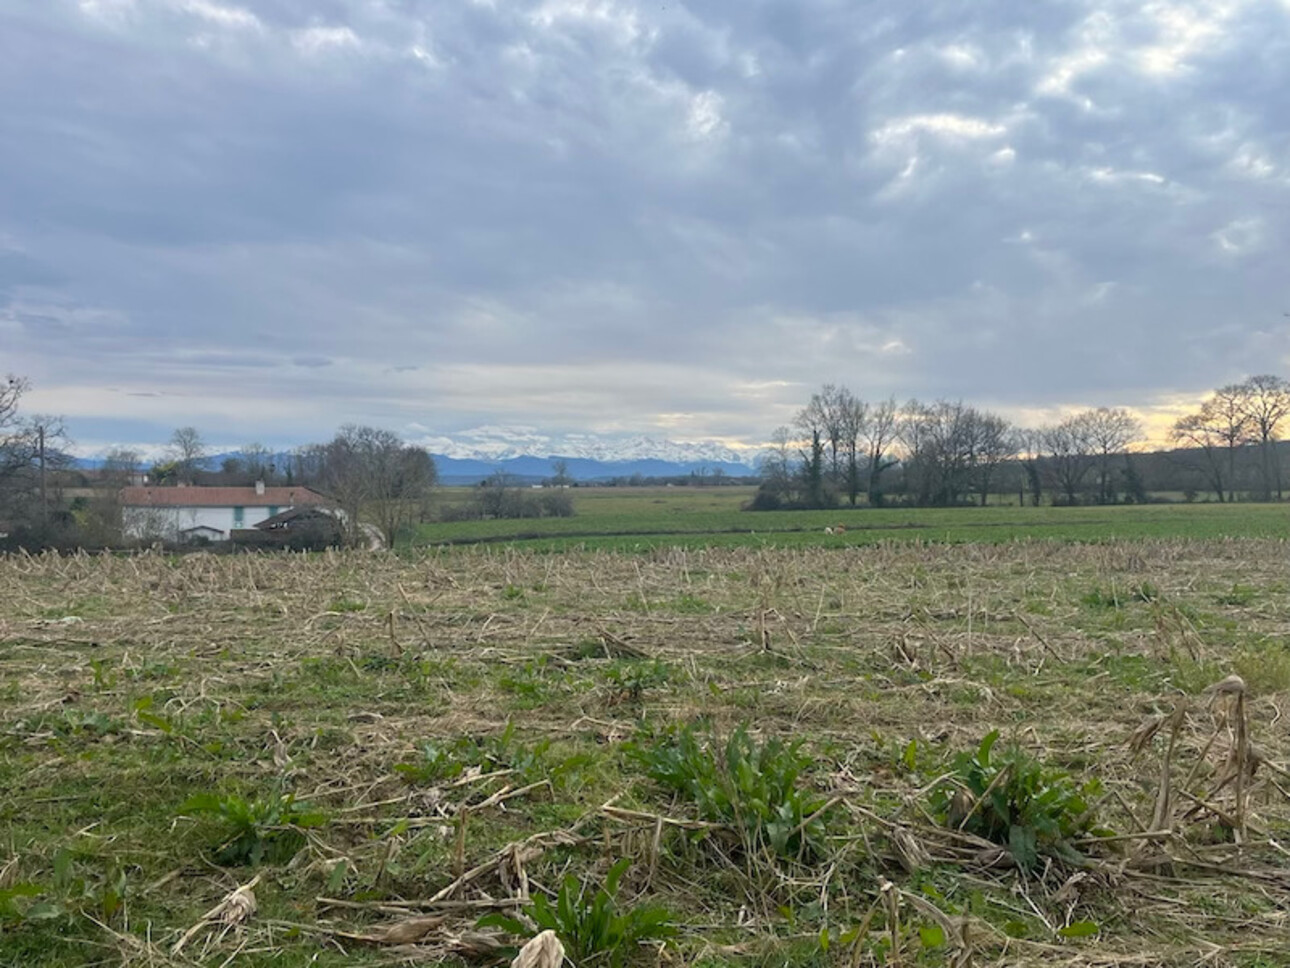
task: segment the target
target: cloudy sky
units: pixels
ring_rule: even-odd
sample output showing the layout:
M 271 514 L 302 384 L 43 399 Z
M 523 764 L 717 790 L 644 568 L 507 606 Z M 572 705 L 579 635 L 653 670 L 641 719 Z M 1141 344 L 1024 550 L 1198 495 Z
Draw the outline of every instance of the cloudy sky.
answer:
M 354 420 L 428 436 L 488 425 L 761 442 L 824 381 L 845 383 L 863 397 L 960 397 L 1029 420 L 1081 405 L 1130 405 L 1158 419 L 1212 387 L 1254 373 L 1290 369 L 1290 0 L 924 0 L 6 0 L 0 7 L 0 367 L 33 380 L 27 408 L 65 414 L 83 450 L 109 443 L 163 441 L 177 424 L 196 424 L 212 442 L 300 443 Z

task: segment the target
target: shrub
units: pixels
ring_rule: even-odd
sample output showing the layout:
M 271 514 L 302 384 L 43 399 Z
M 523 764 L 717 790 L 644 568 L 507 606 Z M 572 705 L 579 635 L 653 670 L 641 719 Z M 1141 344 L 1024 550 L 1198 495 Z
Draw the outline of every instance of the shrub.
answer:
M 1033 869 L 1043 855 L 1078 863 L 1080 856 L 1071 843 L 1073 838 L 1095 832 L 1095 821 L 1088 799 L 1101 791 L 1096 779 L 1078 787 L 1066 772 L 1049 768 L 1015 744 L 995 756 L 992 750 L 999 736 L 997 729 L 988 734 L 975 751 L 959 753 L 951 764 L 952 778 L 932 791 L 932 806 L 942 822 L 963 829 L 1008 848 L 1019 867 Z
M 723 744 L 712 734 L 705 745 L 699 742 L 692 725 L 673 731 L 656 742 L 628 744 L 628 755 L 642 764 L 651 779 L 691 799 L 706 821 L 728 824 L 739 830 L 748 849 L 754 852 L 766 848 L 783 857 L 807 857 L 822 854 L 825 821 L 822 798 L 796 785 L 801 774 L 811 763 L 800 751 L 800 743 L 786 744 L 774 738 L 759 745 L 748 733 L 745 725 L 740 725 Z
M 540 931 L 553 930 L 563 944 L 572 963 L 578 965 L 602 964 L 619 968 L 644 941 L 674 937 L 677 931 L 666 908 L 641 905 L 620 911 L 616 896 L 621 877 L 632 864 L 626 857 L 614 864 L 607 876 L 603 886 L 592 893 L 572 874 L 564 879 L 554 904 L 543 894 L 536 895 L 524 913 Z M 531 933 L 521 920 L 500 915 L 489 915 L 479 920 L 479 926 L 498 926 L 518 936 Z
M 542 515 L 548 517 L 571 517 L 575 514 L 572 496 L 562 490 L 544 492 L 539 499 Z

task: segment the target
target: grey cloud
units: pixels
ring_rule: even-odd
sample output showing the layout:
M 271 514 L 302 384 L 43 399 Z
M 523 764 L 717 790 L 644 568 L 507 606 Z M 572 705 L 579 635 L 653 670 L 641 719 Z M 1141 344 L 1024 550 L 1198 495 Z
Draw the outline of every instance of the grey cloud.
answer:
M 269 393 L 316 399 L 321 419 L 351 419 L 329 400 L 358 401 L 375 420 L 441 401 L 465 412 L 470 402 L 433 385 L 435 366 L 544 366 L 556 382 L 566 365 L 672 373 L 688 363 L 712 381 L 852 382 L 860 392 L 989 397 L 1003 404 L 1143 403 L 1284 363 L 1287 232 L 1277 215 L 1290 195 L 1290 13 L 1283 4 L 1241 0 L 1216 8 L 1178 1 L 1139 8 L 1106 2 L 865 4 L 828 0 L 464 4 L 253 1 L 181 5 L 138 0 L 119 16 L 91 16 L 70 0 L 0 14 L 0 239 L 17 239 L 20 256 L 0 245 L 0 318 L 98 319 L 57 370 L 89 382 L 105 354 L 125 378 L 174 369 L 193 393 L 226 394 L 222 373 L 253 360 L 293 362 Z M 711 395 L 665 384 L 651 409 L 646 388 L 594 396 L 598 417 L 649 423 L 649 411 L 698 411 L 728 434 L 740 418 Z M 542 379 L 527 375 L 522 396 L 495 380 L 490 419 L 571 419 L 558 384 L 532 404 Z M 46 348 L 29 335 L 17 347 L 29 370 L 52 376 Z M 776 406 L 750 400 L 739 433 L 758 434 Z M 425 364 L 383 384 L 392 352 Z

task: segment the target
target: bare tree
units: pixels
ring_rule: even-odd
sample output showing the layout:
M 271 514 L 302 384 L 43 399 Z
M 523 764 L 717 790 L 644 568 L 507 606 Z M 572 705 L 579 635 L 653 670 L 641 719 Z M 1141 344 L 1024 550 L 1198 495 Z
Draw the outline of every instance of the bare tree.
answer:
M 1082 438 L 1087 444 L 1097 471 L 1098 483 L 1098 502 L 1104 504 L 1115 503 L 1116 493 L 1113 478 L 1113 465 L 1117 458 L 1122 458 L 1132 444 L 1143 438 L 1142 424 L 1124 409 L 1100 407 L 1094 410 L 1088 410 L 1076 416 L 1082 425 Z
M 267 482 L 271 479 L 276 468 L 272 464 L 272 452 L 260 442 L 252 442 L 242 446 L 241 450 L 244 472 L 254 480 Z
M 1038 507 L 1042 503 L 1043 491 L 1043 475 L 1041 471 L 1041 462 L 1045 447 L 1043 430 L 1019 428 L 1012 433 L 1012 445 L 1018 456 L 1023 480 L 1019 485 L 1019 505 L 1025 505 L 1026 489 L 1030 492 L 1031 506 Z
M 203 468 L 207 457 L 207 447 L 198 430 L 190 425 L 175 429 L 170 441 L 169 450 L 177 474 L 184 483 L 193 483 L 197 471 Z
M 794 498 L 794 476 L 792 467 L 794 435 L 788 426 L 779 426 L 771 435 L 771 447 L 758 459 L 758 470 L 762 480 L 751 506 L 758 510 L 775 509 Z
M 1280 465 L 1274 454 L 1275 442 L 1279 439 L 1281 423 L 1290 411 L 1290 384 L 1280 377 L 1265 374 L 1251 377 L 1239 386 L 1242 399 L 1242 411 L 1250 421 L 1252 436 L 1260 448 L 1263 495 L 1269 500 L 1274 490 L 1278 501 L 1283 498 Z
M 359 540 L 362 522 L 366 519 L 380 530 L 388 546 L 392 547 L 401 530 L 423 516 L 437 477 L 434 462 L 423 448 L 405 445 L 396 434 L 372 427 L 349 425 L 342 428 L 331 442 L 323 447 L 318 457 L 322 484 L 344 511 L 352 540 Z
M 30 388 L 29 382 L 24 378 L 18 377 L 9 373 L 0 384 L 0 442 L 4 441 L 4 434 L 15 425 L 18 419 L 19 400 Z
M 24 379 L 8 376 L 5 388 L 0 393 L 0 512 L 15 522 L 31 526 L 43 526 L 51 523 L 51 508 L 59 503 L 51 485 L 51 472 L 71 467 L 72 461 L 69 451 L 71 442 L 60 417 L 41 415 L 22 417 L 19 413 L 19 402 L 28 385 Z
M 906 450 L 905 462 L 906 478 L 914 490 L 916 502 L 926 505 L 954 505 L 962 502 L 976 489 L 984 506 L 998 467 L 1014 452 L 1007 422 L 997 415 L 968 406 L 959 401 L 942 400 L 926 405 L 915 400 L 908 403 L 902 415 L 901 434 Z
M 114 486 L 126 486 L 132 482 L 142 466 L 142 458 L 138 450 L 126 447 L 116 447 L 111 449 L 105 454 L 101 469 L 101 473 L 104 480 Z
M 1009 424 L 1004 418 L 990 412 L 976 412 L 972 426 L 973 438 L 973 460 L 982 507 L 986 505 L 991 486 L 1000 467 L 1017 454 L 1017 440 Z
M 9 374 L 0 385 L 0 481 L 7 481 L 16 470 L 26 464 L 22 456 L 23 451 L 22 442 L 25 435 L 19 415 L 20 400 L 29 387 L 28 380 Z
M 961 403 L 952 403 L 942 400 L 928 405 L 912 398 L 903 408 L 899 428 L 900 439 L 904 448 L 904 469 L 907 486 L 912 488 L 916 503 L 923 505 L 956 504 L 964 482 L 966 436 L 962 433 L 965 409 Z
M 870 506 L 880 506 L 883 502 L 881 475 L 897 463 L 892 454 L 898 433 L 900 411 L 894 397 L 870 407 L 860 434 L 866 445 L 867 489 Z
M 1085 423 L 1079 414 L 1068 418 L 1055 425 L 1040 429 L 1040 441 L 1045 459 L 1044 466 L 1054 489 L 1061 492 L 1069 504 L 1076 504 L 1085 479 L 1093 466 Z
M 553 473 L 549 481 L 552 486 L 561 487 L 567 487 L 573 483 L 573 478 L 569 472 L 568 461 L 562 458 L 553 461 L 551 466 Z
M 1250 442 L 1251 420 L 1244 407 L 1244 393 L 1240 385 L 1228 385 L 1216 391 L 1202 406 L 1198 412 L 1178 419 L 1171 430 L 1171 438 L 1175 443 L 1199 450 L 1200 468 L 1211 484 L 1220 502 L 1235 500 L 1236 457 L 1239 450 Z
M 822 441 L 826 451 L 828 438 L 827 419 L 821 393 L 814 393 L 807 405 L 794 417 L 793 428 L 796 432 L 795 436 L 798 442 L 810 441 L 817 437 Z M 824 391 L 830 391 L 832 386 L 825 386 Z
M 860 442 L 867 423 L 869 408 L 868 404 L 853 395 L 843 387 L 841 405 L 841 440 L 845 455 L 844 480 L 849 502 L 854 508 L 861 489 L 862 481 L 860 457 Z
M 842 461 L 846 448 L 846 433 L 851 416 L 850 412 L 854 397 L 848 389 L 832 384 L 825 384 L 817 393 L 813 394 L 806 408 L 798 415 L 797 423 L 804 436 L 809 437 L 818 432 L 827 449 L 829 478 L 836 484 L 842 479 Z

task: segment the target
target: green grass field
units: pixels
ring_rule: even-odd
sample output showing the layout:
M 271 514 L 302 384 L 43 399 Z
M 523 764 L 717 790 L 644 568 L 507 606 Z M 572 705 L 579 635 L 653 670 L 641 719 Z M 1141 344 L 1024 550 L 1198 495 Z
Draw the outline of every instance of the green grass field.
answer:
M 1290 507 L 1264 504 L 1175 504 L 1071 508 L 999 506 L 983 508 L 919 509 L 839 509 L 827 511 L 745 512 L 740 509 L 753 495 L 753 488 L 572 488 L 576 515 L 570 518 L 470 521 L 422 525 L 414 541 L 416 545 L 511 542 L 544 550 L 574 547 L 636 549 L 664 546 L 828 547 L 893 540 L 951 543 L 997 543 L 1029 538 L 1089 542 L 1131 538 L 1290 537 Z M 445 503 L 467 500 L 469 489 L 446 489 L 440 493 Z M 845 535 L 827 535 L 824 528 L 845 525 Z

